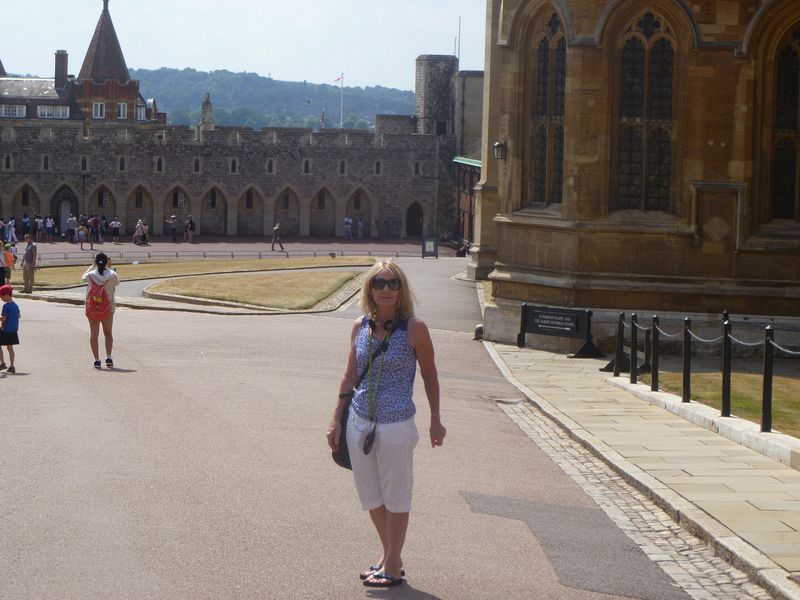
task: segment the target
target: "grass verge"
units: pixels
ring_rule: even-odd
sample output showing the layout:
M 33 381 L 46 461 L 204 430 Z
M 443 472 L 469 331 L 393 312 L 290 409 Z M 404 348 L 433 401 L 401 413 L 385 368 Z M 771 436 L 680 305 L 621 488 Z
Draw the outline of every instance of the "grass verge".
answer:
M 272 259 L 208 260 L 169 262 L 130 263 L 112 264 L 122 280 L 153 279 L 157 278 L 216 273 L 247 272 L 323 267 L 360 266 L 370 266 L 375 263 L 372 257 L 358 257 L 338 256 L 334 258 L 327 257 L 305 257 Z M 81 276 L 89 265 L 46 267 L 37 270 L 35 289 L 55 289 L 82 285 Z M 12 275 L 12 285 L 22 287 L 22 271 L 17 269 Z
M 309 309 L 333 293 L 357 275 L 356 272 L 320 271 L 318 272 L 292 272 L 213 275 L 184 277 L 155 284 L 149 288 L 152 292 L 240 303 L 257 306 L 290 310 L 300 310 Z
M 795 437 L 800 437 L 800 379 L 792 377 L 775 375 L 773 379 L 773 429 Z M 752 422 L 761 423 L 763 376 L 757 373 L 733 373 L 731 379 L 731 394 L 732 414 Z M 691 384 L 691 400 L 721 410 L 721 373 L 701 373 L 692 373 Z M 678 395 L 682 395 L 682 372 L 666 372 L 659 370 L 659 385 L 663 391 Z M 641 382 L 651 384 L 651 378 L 648 373 L 640 377 Z

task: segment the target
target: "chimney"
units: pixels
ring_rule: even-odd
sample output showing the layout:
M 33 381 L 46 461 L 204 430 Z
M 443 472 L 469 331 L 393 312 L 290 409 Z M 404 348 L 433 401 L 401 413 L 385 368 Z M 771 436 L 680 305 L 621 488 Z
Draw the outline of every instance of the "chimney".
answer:
M 61 89 L 65 88 L 68 76 L 68 53 L 64 50 L 57 50 L 55 57 L 55 89 Z

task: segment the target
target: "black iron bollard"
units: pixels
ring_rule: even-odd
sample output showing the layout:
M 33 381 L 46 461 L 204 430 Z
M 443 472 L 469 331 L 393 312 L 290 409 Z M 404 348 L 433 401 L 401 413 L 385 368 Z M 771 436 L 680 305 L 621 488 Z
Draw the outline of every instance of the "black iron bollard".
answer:
M 687 403 L 691 401 L 691 319 L 686 316 L 684 323 L 683 346 L 683 375 L 682 402 Z
M 761 421 L 761 432 L 771 432 L 772 426 L 772 394 L 773 372 L 773 350 L 772 343 L 774 336 L 774 331 L 772 325 L 767 325 L 765 332 L 764 365 L 763 374 L 762 418 Z
M 730 337 L 731 333 L 731 323 L 726 320 L 723 324 L 722 364 L 722 398 L 721 417 L 730 417 L 731 413 L 731 341 Z
M 630 379 L 630 383 L 634 384 L 638 383 L 638 316 L 636 313 L 632 313 L 631 318 L 631 358 Z
M 624 313 L 620 311 L 619 316 L 617 331 L 614 367 L 614 377 L 620 377 L 620 371 L 623 358 L 624 330 Z
M 653 317 L 652 330 L 652 348 L 651 391 L 658 391 L 659 385 L 659 317 L 655 314 Z

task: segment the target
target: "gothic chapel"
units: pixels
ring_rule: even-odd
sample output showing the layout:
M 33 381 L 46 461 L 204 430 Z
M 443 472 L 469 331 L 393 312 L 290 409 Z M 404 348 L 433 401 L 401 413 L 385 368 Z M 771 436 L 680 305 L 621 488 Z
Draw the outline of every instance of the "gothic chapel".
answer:
M 472 275 L 492 280 L 494 300 L 486 306 L 486 334 L 491 339 L 509 339 L 518 327 L 520 302 L 621 311 L 634 310 L 800 316 L 800 3 L 796 0 L 612 0 L 606 3 L 581 0 L 488 0 L 482 174 L 477 190 L 476 239 L 469 270 Z

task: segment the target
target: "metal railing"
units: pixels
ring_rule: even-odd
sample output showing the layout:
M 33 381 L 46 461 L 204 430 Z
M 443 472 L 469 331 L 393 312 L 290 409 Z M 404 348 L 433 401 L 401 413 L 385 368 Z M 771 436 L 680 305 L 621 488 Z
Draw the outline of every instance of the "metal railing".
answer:
M 81 252 L 40 252 L 38 260 L 42 265 L 52 266 L 77 262 L 87 262 L 87 258 L 91 258 L 98 252 L 102 251 L 116 262 L 140 260 L 182 260 L 205 259 L 243 259 L 250 258 L 267 259 L 272 258 L 276 259 L 293 257 L 346 256 L 370 256 L 419 257 L 419 251 L 415 250 L 401 251 L 377 250 L 362 249 L 329 251 L 323 250 L 264 251 L 230 250 L 198 250 L 176 251 L 152 250 L 115 250 L 107 248 L 95 248 L 90 255 L 87 251 Z
M 765 326 L 764 340 L 750 342 L 741 340 L 732 335 L 732 323 L 726 310 L 722 315 L 722 335 L 712 339 L 701 338 L 692 331 L 692 320 L 685 317 L 682 331 L 670 333 L 661 328 L 658 315 L 653 315 L 651 327 L 640 326 L 636 312 L 631 314 L 630 324 L 626 323 L 624 313 L 620 312 L 617 330 L 613 375 L 619 377 L 625 363 L 624 349 L 626 328 L 630 330 L 630 384 L 638 383 L 638 374 L 644 372 L 651 372 L 651 391 L 659 391 L 659 372 L 660 342 L 661 338 L 675 338 L 682 337 L 682 402 L 691 402 L 692 347 L 695 342 L 703 344 L 722 343 L 721 376 L 721 417 L 731 417 L 731 401 L 732 345 L 754 348 L 763 347 L 763 374 L 761 432 L 772 432 L 772 395 L 774 360 L 777 353 L 792 357 L 800 357 L 800 352 L 791 350 L 781 346 L 774 341 L 774 325 Z M 645 331 L 645 357 L 642 366 L 638 364 L 639 331 Z

